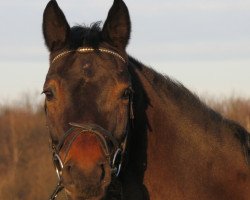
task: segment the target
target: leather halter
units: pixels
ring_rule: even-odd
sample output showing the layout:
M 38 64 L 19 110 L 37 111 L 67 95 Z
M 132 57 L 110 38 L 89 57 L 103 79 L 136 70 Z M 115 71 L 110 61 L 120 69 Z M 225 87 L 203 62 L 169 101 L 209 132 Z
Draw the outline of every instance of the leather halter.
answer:
M 91 132 L 92 134 L 96 135 L 100 142 L 103 151 L 110 165 L 112 174 L 113 176 L 118 177 L 120 173 L 122 168 L 122 164 L 124 160 L 124 156 L 126 149 L 128 136 L 130 129 L 132 121 L 134 117 L 132 109 L 132 101 L 130 101 L 129 110 L 129 118 L 126 129 L 125 133 L 125 137 L 120 144 L 114 136 L 110 132 L 95 124 L 87 123 L 82 124 L 74 123 L 69 123 L 71 127 L 63 136 L 57 145 L 52 144 L 53 157 L 53 161 L 58 178 L 58 183 L 56 187 L 49 200 L 54 200 L 57 196 L 60 191 L 64 188 L 62 185 L 62 171 L 64 167 L 64 161 L 66 157 L 62 160 L 59 154 L 63 147 L 66 146 L 66 156 L 72 144 L 76 140 L 78 136 L 87 132 Z M 69 136 L 72 138 L 68 141 L 66 141 Z M 113 148 L 109 147 L 112 146 Z
M 64 159 L 62 160 L 59 154 L 62 148 L 63 148 L 65 144 L 67 148 L 66 155 L 70 149 L 71 145 L 78 136 L 87 132 L 91 132 L 92 134 L 96 135 L 99 140 L 103 150 L 107 159 L 110 164 L 112 175 L 118 177 L 120 173 L 122 166 L 126 149 L 128 137 L 132 122 L 134 118 L 133 109 L 133 97 L 132 94 L 129 98 L 128 115 L 128 120 L 125 132 L 125 136 L 122 142 L 120 144 L 110 131 L 108 131 L 96 124 L 86 123 L 81 124 L 72 122 L 68 124 L 72 127 L 67 131 L 65 133 L 57 145 L 52 143 L 53 160 L 58 178 L 58 183 L 56 187 L 49 200 L 54 200 L 57 196 L 60 191 L 64 188 L 62 185 L 62 180 L 61 176 L 64 165 Z M 92 48 L 81 48 L 74 50 L 64 51 L 53 58 L 51 62 L 52 64 L 59 59 L 68 54 L 72 52 L 78 52 L 83 53 L 94 52 L 96 49 Z M 113 51 L 104 48 L 100 48 L 96 50 L 98 50 L 103 53 L 107 53 L 114 56 L 118 58 L 123 62 L 126 63 L 126 60 L 119 54 Z M 66 141 L 69 136 L 72 136 L 70 140 Z M 111 145 L 114 148 L 110 148 Z

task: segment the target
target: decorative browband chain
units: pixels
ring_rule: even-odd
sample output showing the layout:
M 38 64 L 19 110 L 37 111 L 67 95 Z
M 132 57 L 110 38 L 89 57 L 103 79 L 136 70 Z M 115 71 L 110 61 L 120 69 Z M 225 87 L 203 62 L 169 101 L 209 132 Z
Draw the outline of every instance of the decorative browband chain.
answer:
M 105 48 L 100 48 L 96 49 L 92 48 L 79 48 L 76 50 L 71 50 L 65 51 L 61 53 L 60 54 L 53 58 L 52 63 L 53 63 L 60 58 L 72 52 L 86 53 L 96 51 L 94 50 L 99 50 L 101 52 L 113 55 L 114 56 L 115 56 L 121 60 L 125 63 L 126 63 L 126 60 L 119 54 L 113 51 L 109 50 Z

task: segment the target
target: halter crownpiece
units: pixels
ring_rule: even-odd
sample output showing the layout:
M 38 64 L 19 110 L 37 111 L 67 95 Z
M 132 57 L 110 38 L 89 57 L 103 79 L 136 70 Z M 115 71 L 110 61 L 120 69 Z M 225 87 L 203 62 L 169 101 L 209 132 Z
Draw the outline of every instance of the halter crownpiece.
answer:
M 76 50 L 71 50 L 65 51 L 61 53 L 55 57 L 53 59 L 51 63 L 53 63 L 60 58 L 63 57 L 68 54 L 72 52 L 86 53 L 96 51 L 94 50 L 99 50 L 100 52 L 109 54 L 114 56 L 118 58 L 123 62 L 126 63 L 125 57 L 124 59 L 121 55 L 114 51 L 104 48 L 100 48 L 96 49 L 92 48 L 79 48 Z

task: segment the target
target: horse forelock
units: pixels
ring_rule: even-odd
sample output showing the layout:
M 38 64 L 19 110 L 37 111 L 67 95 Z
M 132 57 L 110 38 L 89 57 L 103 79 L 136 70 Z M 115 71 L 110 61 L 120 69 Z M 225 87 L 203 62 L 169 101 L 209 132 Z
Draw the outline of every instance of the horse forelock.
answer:
M 101 26 L 100 28 L 101 22 L 102 21 L 97 21 L 99 22 L 92 23 L 89 27 L 84 25 L 83 26 L 81 25 L 74 26 L 71 28 L 70 35 L 69 48 L 72 49 L 76 49 L 80 47 L 85 46 L 91 47 L 95 49 L 97 49 L 102 41 L 101 30 Z

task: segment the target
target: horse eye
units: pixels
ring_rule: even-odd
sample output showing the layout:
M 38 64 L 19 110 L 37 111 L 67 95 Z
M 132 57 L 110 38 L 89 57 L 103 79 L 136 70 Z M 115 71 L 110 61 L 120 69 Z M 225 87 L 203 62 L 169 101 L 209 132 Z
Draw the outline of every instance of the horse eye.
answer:
M 50 101 L 54 98 L 54 94 L 53 94 L 52 90 L 45 90 L 41 93 L 45 94 L 46 98 L 46 100 Z
M 127 88 L 124 92 L 122 96 L 122 99 L 127 99 L 125 100 L 129 99 L 132 93 L 132 92 L 131 88 Z

